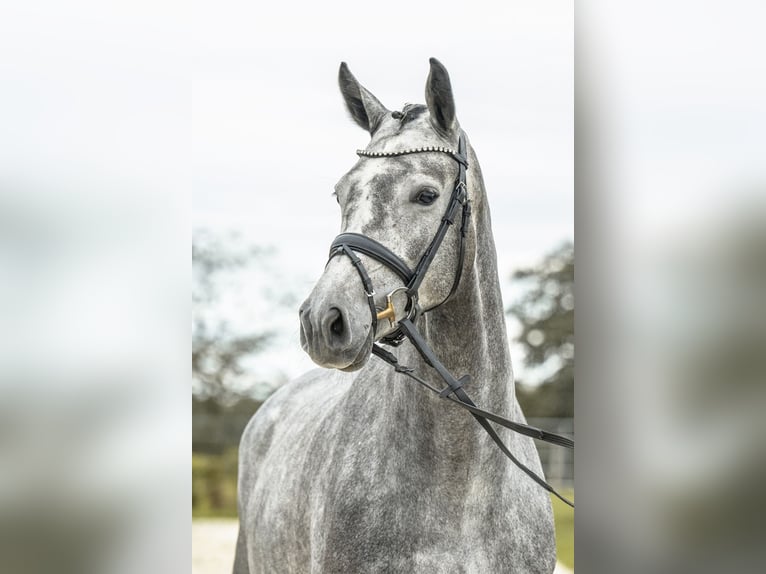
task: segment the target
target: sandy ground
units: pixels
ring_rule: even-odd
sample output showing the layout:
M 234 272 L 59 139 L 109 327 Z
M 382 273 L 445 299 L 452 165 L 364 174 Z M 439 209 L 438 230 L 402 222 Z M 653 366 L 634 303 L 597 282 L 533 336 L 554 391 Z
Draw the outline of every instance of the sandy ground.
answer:
M 237 520 L 195 520 L 192 524 L 192 574 L 230 574 L 232 567 L 237 535 Z M 570 570 L 558 564 L 555 574 L 572 574 Z
M 193 520 L 192 525 L 192 574 L 231 574 L 238 530 L 238 524 L 236 520 L 214 520 Z

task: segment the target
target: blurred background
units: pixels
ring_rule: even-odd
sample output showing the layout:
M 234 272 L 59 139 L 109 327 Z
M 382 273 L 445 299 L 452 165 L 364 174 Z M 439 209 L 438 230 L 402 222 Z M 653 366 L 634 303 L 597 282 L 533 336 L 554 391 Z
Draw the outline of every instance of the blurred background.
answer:
M 0 572 L 18 574 L 87 574 L 190 571 L 189 529 L 191 411 L 187 383 L 189 375 L 189 199 L 191 173 L 189 47 L 177 38 L 179 7 L 157 2 L 103 3 L 92 1 L 57 2 L 34 0 L 0 7 Z
M 588 572 L 757 572 L 766 565 L 763 481 L 765 475 L 766 341 L 766 70 L 765 4 L 742 0 L 723 3 L 686 1 L 627 3 L 585 0 L 576 9 L 576 126 L 577 328 L 578 512 L 576 518 L 578 567 Z

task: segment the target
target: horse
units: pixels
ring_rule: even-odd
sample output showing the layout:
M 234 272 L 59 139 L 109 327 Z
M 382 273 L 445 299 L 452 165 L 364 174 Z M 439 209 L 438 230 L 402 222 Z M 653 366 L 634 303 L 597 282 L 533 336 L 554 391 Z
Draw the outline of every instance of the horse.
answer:
M 369 146 L 335 187 L 343 233 L 368 238 L 398 258 L 405 268 L 415 268 L 445 217 L 461 160 L 466 164 L 464 188 L 471 215 L 464 227 L 449 225 L 419 284 L 416 304 L 402 287 L 402 273 L 372 252 L 335 245 L 325 270 L 299 310 L 301 346 L 319 367 L 282 386 L 261 406 L 244 430 L 240 446 L 238 493 L 239 530 L 233 574 L 298 573 L 551 573 L 556 565 L 552 505 L 548 494 L 505 458 L 472 417 L 407 380 L 400 371 L 371 353 L 377 340 L 390 343 L 390 357 L 422 372 L 425 383 L 444 384 L 417 348 L 390 337 L 398 330 L 393 317 L 407 315 L 449 372 L 471 374 L 465 385 L 477 402 L 520 422 L 525 420 L 516 398 L 488 204 L 479 161 L 456 117 L 454 95 L 446 67 L 432 57 L 425 90 L 426 104 L 410 104 L 391 112 L 341 64 L 339 74 L 340 90 L 351 118 L 371 135 Z M 497 432 L 518 460 L 540 476 L 542 467 L 532 439 L 501 428 Z

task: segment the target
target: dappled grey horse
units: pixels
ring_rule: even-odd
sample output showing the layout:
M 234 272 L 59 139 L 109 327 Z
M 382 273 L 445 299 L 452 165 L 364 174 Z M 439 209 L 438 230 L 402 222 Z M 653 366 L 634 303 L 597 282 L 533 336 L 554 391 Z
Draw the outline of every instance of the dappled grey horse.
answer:
M 450 225 L 419 286 L 417 303 L 408 297 L 397 269 L 361 252 L 337 250 L 300 311 L 302 347 L 320 367 L 283 386 L 263 404 L 244 432 L 240 446 L 239 507 L 240 526 L 234 573 L 551 573 L 556 562 L 550 496 L 504 456 L 471 416 L 408 380 L 378 356 L 370 357 L 374 342 L 392 336 L 397 322 L 375 319 L 375 311 L 387 308 L 386 294 L 391 293 L 392 315 L 410 318 L 449 372 L 472 375 L 466 387 L 477 404 L 520 422 L 524 420 L 515 396 L 490 217 L 481 172 L 473 149 L 466 143 L 465 191 L 473 211 L 462 233 L 460 224 Z M 446 69 L 432 58 L 426 88 L 426 105 L 409 105 L 391 113 L 341 65 L 339 77 L 341 91 L 352 118 L 372 135 L 369 146 L 336 186 L 343 232 L 368 237 L 397 255 L 405 266 L 414 270 L 441 224 L 452 195 L 459 166 L 452 151 L 468 140 L 457 122 L 452 89 Z M 542 471 L 532 439 L 499 428 L 497 432 L 517 459 L 539 475 Z M 389 349 L 396 361 L 419 370 L 425 381 L 440 389 L 445 384 L 427 365 L 418 350 L 406 341 Z

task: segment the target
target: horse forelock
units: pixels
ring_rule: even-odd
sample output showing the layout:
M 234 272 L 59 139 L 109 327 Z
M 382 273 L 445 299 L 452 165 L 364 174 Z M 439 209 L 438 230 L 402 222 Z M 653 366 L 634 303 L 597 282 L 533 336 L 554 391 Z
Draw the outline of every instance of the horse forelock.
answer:
M 405 104 L 401 111 L 396 111 L 388 114 L 382 119 L 371 137 L 368 149 L 379 151 L 397 151 L 405 149 L 427 146 L 443 146 L 456 148 L 458 136 L 454 133 L 452 138 L 445 136 L 434 128 L 427 105 L 419 104 Z

